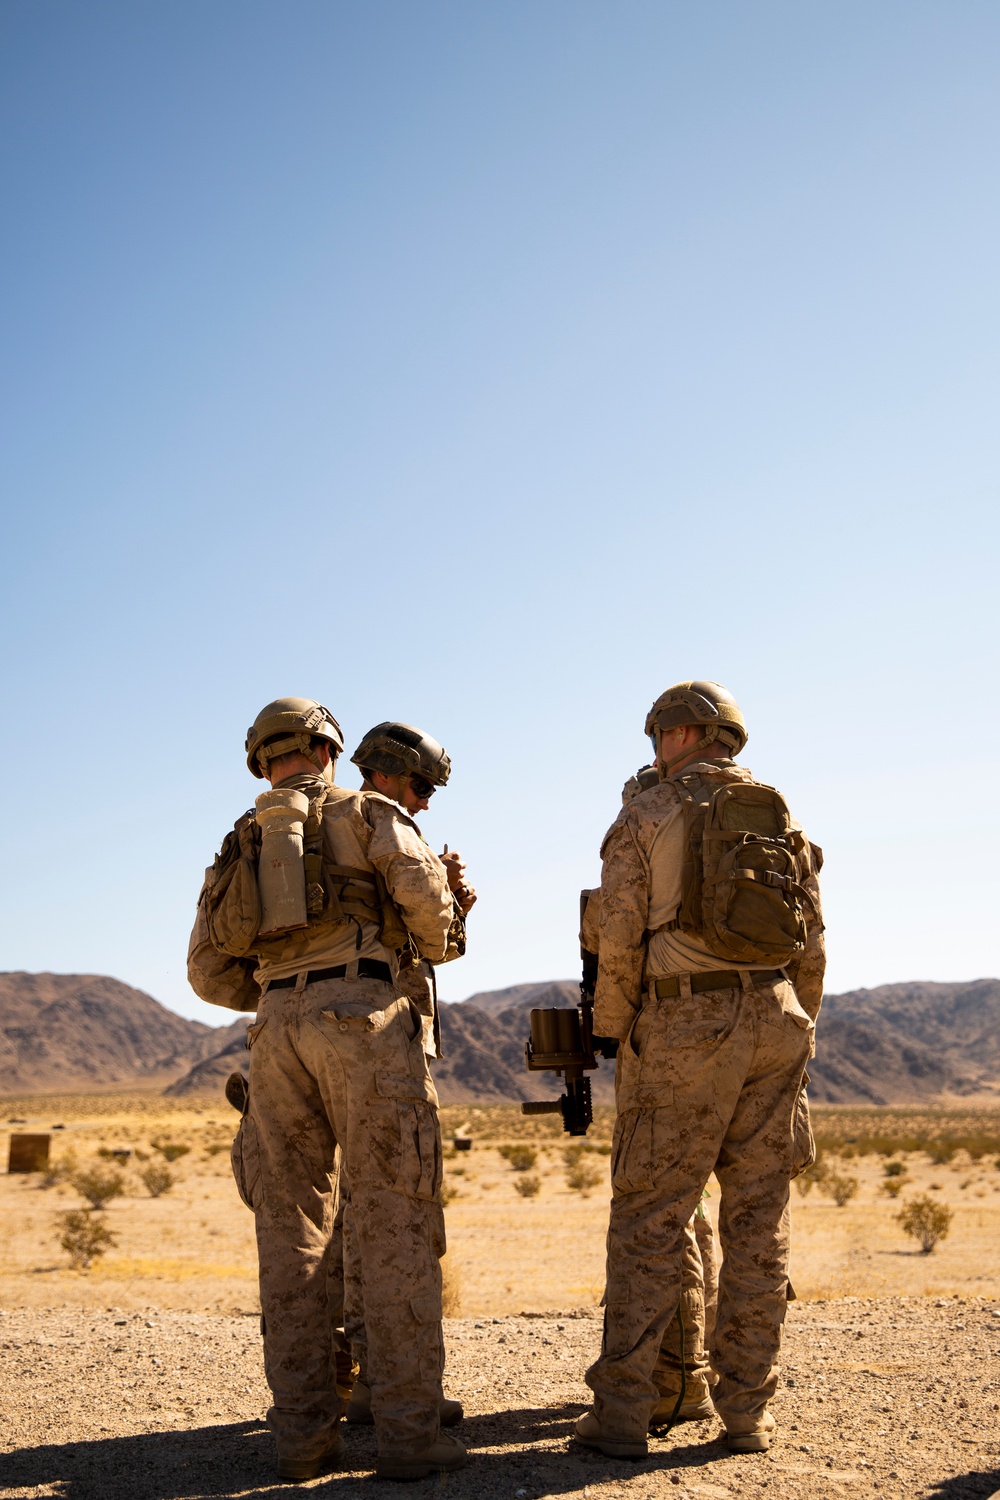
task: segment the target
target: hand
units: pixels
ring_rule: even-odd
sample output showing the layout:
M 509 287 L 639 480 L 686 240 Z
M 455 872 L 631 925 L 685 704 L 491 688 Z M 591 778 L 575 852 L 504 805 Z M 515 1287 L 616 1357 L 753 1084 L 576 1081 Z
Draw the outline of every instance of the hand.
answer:
M 449 887 L 453 894 L 463 918 L 477 901 L 477 891 L 466 883 L 464 878 L 465 864 L 458 851 L 450 851 L 446 844 L 441 856 L 447 873 Z
M 458 851 L 450 851 L 446 844 L 440 857 L 445 867 L 450 890 L 455 893 L 462 884 L 465 868 L 465 863 Z

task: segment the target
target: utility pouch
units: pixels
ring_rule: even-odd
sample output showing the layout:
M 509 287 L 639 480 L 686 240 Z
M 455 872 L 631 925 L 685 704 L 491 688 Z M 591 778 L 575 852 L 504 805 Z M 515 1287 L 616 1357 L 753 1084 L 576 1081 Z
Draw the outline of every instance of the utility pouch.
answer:
M 252 810 L 240 818 L 232 831 L 226 837 L 206 882 L 205 893 L 205 914 L 210 937 L 217 950 L 241 959 L 252 951 L 260 928 L 261 906 L 257 880 L 257 863 L 261 834 Z

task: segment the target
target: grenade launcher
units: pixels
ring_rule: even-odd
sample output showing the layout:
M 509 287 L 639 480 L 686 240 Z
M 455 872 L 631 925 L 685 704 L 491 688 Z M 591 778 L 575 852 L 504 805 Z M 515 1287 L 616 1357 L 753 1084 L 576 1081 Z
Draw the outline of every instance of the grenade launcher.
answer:
M 523 1102 L 521 1108 L 524 1115 L 561 1114 L 564 1130 L 573 1136 L 584 1136 L 593 1119 L 591 1083 L 586 1074 L 598 1068 L 598 1057 L 612 1058 L 617 1054 L 617 1039 L 595 1037 L 593 1033 L 593 1009 L 599 957 L 581 945 L 582 973 L 580 1005 L 571 1008 L 532 1009 L 530 1016 L 530 1039 L 525 1046 L 527 1071 L 551 1071 L 564 1079 L 565 1091 L 558 1099 Z M 588 899 L 592 893 L 581 892 L 581 926 Z

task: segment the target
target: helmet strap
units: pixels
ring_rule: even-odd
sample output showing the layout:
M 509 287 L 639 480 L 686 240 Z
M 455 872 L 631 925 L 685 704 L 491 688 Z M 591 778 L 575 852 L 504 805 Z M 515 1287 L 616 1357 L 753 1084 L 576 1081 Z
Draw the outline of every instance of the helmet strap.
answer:
M 719 736 L 719 729 L 715 726 L 710 726 L 705 729 L 705 734 L 697 743 L 666 761 L 662 761 L 658 752 L 657 761 L 660 780 L 666 779 L 669 775 L 672 767 L 711 745 Z

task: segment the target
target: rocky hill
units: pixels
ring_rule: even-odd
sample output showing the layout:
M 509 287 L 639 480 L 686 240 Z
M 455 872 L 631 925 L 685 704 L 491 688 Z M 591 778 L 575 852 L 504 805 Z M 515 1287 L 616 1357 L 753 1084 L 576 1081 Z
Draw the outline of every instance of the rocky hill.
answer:
M 811 1096 L 818 1102 L 846 1104 L 900 1104 L 974 1096 L 1000 1096 L 1000 979 L 984 979 L 963 983 L 913 982 L 887 985 L 826 997 L 817 1029 L 817 1056 L 810 1066 Z
M 218 1029 L 179 1016 L 143 992 L 108 976 L 10 972 L 0 974 L 0 1092 L 104 1089 L 125 1086 L 162 1086 L 188 1073 L 201 1060 L 218 1052 L 234 1034 L 244 1035 L 245 1018 Z
M 174 1095 L 218 1091 L 229 1072 L 249 1066 L 244 1044 L 246 1016 L 218 1029 L 179 1017 L 145 994 L 107 976 L 0 974 L 0 1092 L 157 1086 Z M 962 983 L 908 982 L 826 997 L 819 1022 L 816 1059 L 810 1067 L 812 1097 L 820 1104 L 903 1104 L 975 1097 L 1000 1099 L 1000 980 L 986 979 Z M 442 1103 L 494 1102 L 556 1097 L 561 1088 L 553 1075 L 525 1072 L 524 1051 L 531 1007 L 574 1005 L 580 992 L 575 981 L 561 980 L 478 993 L 465 1002 L 442 1006 L 443 1056 L 433 1067 Z M 596 1102 L 612 1101 L 614 1066 L 604 1061 L 591 1080 Z

